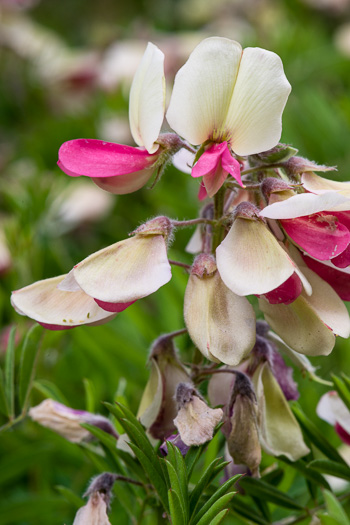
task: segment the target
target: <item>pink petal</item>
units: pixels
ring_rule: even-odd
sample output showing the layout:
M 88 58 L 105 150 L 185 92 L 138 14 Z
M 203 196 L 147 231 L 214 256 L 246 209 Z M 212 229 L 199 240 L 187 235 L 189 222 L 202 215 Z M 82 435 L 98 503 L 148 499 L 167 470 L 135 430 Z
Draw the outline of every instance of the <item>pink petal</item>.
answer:
M 60 147 L 58 165 L 65 173 L 71 176 L 106 177 L 110 177 L 127 174 L 143 170 L 150 167 L 157 158 L 157 154 L 150 155 L 146 150 L 124 145 L 117 144 L 94 139 L 78 139 L 66 142 Z
M 208 197 L 208 194 L 205 186 L 203 181 L 201 181 L 201 182 L 198 194 L 198 199 L 201 201 Z
M 241 179 L 240 167 L 240 163 L 233 157 L 232 156 L 228 148 L 227 146 L 222 154 L 221 161 L 223 169 L 229 173 L 243 188 L 244 186 Z
M 98 305 L 100 307 L 104 310 L 111 312 L 119 313 L 123 311 L 135 302 L 136 302 L 136 300 L 134 301 L 122 303 L 112 303 L 106 302 L 96 299 L 94 299 L 95 301 Z
M 40 325 L 49 330 L 55 331 L 62 330 L 68 330 L 78 326 L 78 325 L 71 326 L 67 326 L 50 324 L 39 322 Z
M 220 161 L 221 156 L 227 147 L 227 142 L 224 142 L 220 144 L 216 143 L 209 147 L 201 156 L 198 161 L 194 166 L 191 173 L 192 177 L 198 177 L 206 175 L 215 172 L 217 168 Z
M 222 167 L 220 162 L 215 172 L 210 173 L 203 176 L 203 180 L 206 190 L 208 197 L 213 197 L 222 186 L 227 178 L 228 174 Z
M 350 301 L 350 275 L 347 273 L 338 270 L 309 257 L 303 255 L 303 258 L 309 268 L 313 270 L 317 274 L 332 287 L 342 300 L 346 301 Z
M 279 304 L 283 303 L 288 305 L 297 299 L 301 293 L 303 288 L 302 283 L 298 275 L 294 272 L 282 285 L 264 295 L 264 297 L 268 300 L 270 304 Z
M 312 256 L 320 260 L 328 260 L 343 252 L 350 242 L 350 231 L 332 215 L 320 213 L 308 216 L 282 220 L 281 223 L 288 236 L 299 246 Z
M 350 264 L 350 245 L 348 245 L 348 247 L 339 255 L 331 260 L 332 264 L 339 268 L 347 268 Z
M 348 432 L 338 423 L 336 421 L 335 425 L 335 429 L 342 441 L 348 445 L 350 445 L 350 436 Z
M 92 177 L 93 182 L 102 189 L 111 193 L 120 195 L 125 194 L 131 193 L 136 191 L 145 185 L 153 174 L 153 168 L 149 168 L 144 170 L 122 175 L 110 177 L 102 177 L 98 178 Z

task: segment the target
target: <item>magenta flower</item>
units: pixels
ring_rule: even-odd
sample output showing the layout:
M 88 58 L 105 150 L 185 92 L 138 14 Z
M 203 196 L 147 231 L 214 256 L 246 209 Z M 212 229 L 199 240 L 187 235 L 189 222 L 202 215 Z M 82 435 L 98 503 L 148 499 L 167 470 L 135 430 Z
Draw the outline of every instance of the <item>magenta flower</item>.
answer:
M 85 176 L 90 177 L 99 187 L 116 194 L 124 194 L 133 192 L 144 186 L 152 175 L 154 170 L 153 166 L 162 150 L 157 142 L 163 120 L 165 104 L 164 73 L 164 54 L 154 45 L 149 43 L 136 73 L 131 87 L 129 103 L 129 119 L 132 136 L 139 147 L 133 147 L 92 139 L 79 139 L 66 142 L 60 147 L 58 164 L 62 171 L 72 177 Z

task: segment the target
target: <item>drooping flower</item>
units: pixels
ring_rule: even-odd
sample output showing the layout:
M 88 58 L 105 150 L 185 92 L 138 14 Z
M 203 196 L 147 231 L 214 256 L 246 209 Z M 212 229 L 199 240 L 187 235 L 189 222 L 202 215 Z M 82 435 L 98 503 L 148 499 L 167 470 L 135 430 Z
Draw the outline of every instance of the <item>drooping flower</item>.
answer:
M 229 173 L 241 184 L 239 162 L 231 155 L 231 151 L 240 156 L 244 156 L 269 150 L 277 144 L 281 135 L 281 116 L 291 88 L 285 76 L 280 58 L 274 53 L 258 48 L 248 48 L 243 51 L 239 43 L 225 38 L 215 37 L 203 40 L 191 54 L 189 59 L 176 75 L 174 87 L 166 117 L 171 127 L 181 136 L 194 145 L 204 144 L 204 151 L 192 171 L 192 176 L 204 176 L 204 184 L 210 197 L 220 188 Z
M 43 426 L 55 431 L 66 439 L 74 443 L 79 443 L 93 438 L 90 432 L 81 426 L 81 423 L 87 423 L 101 429 L 117 438 L 118 434 L 109 420 L 103 416 L 90 413 L 86 411 L 78 410 L 73 409 L 51 399 L 47 399 L 29 410 L 29 416 L 35 421 L 39 423 Z
M 157 142 L 164 117 L 165 101 L 164 54 L 154 45 L 149 43 L 134 78 L 131 88 L 129 106 L 129 118 L 132 135 L 139 148 L 92 139 L 80 139 L 68 141 L 62 145 L 59 151 L 58 165 L 65 173 L 73 177 L 82 176 L 90 177 L 99 187 L 116 194 L 124 194 L 133 192 L 144 186 L 154 172 L 154 165 L 162 151 L 162 149 Z
M 171 279 L 171 271 L 167 256 L 167 241 L 171 233 L 171 224 L 169 219 L 165 217 L 157 217 L 139 227 L 131 238 L 118 242 L 89 256 L 74 267 L 63 282 L 59 286 L 60 290 L 74 292 L 82 289 L 88 296 L 92 297 L 101 308 L 110 312 L 121 312 L 136 301 L 156 291 Z
M 174 343 L 171 337 L 165 335 L 159 337 L 152 345 L 150 356 L 151 373 L 140 403 L 137 416 L 153 438 L 158 439 L 166 439 L 173 434 L 176 430 L 174 423 L 174 419 L 177 413 L 177 406 L 175 398 L 176 391 L 178 384 L 190 381 L 190 377 L 187 371 L 178 358 Z
M 178 412 L 176 417 L 174 423 L 179 432 L 181 439 L 185 445 L 189 446 L 196 445 L 201 445 L 212 439 L 215 426 L 222 420 L 223 412 L 221 409 L 211 409 L 205 402 L 191 383 L 181 383 L 177 385 L 176 394 L 176 400 L 178 408 Z
M 233 366 L 238 365 L 254 346 L 255 338 L 255 316 L 253 308 L 245 297 L 241 297 L 232 292 L 224 283 L 217 269 L 215 261 L 211 255 L 201 254 L 194 261 L 186 290 L 184 304 L 184 312 L 185 322 L 192 340 L 205 357 L 213 361 L 220 361 Z
M 74 520 L 73 525 L 111 525 L 107 514 L 110 509 L 110 503 L 112 496 L 112 488 L 117 478 L 116 474 L 106 472 L 93 479 L 88 489 L 84 495 L 84 497 L 90 496 L 87 504 L 79 509 Z
M 330 391 L 322 396 L 317 406 L 316 412 L 319 417 L 330 424 L 333 425 L 340 438 L 348 445 L 350 445 L 350 412 L 336 391 Z

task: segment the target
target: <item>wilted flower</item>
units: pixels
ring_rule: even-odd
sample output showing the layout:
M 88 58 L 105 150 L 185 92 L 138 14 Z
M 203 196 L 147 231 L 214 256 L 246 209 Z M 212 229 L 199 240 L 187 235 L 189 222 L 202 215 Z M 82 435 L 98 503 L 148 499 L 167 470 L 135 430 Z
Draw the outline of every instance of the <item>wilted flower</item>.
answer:
M 201 254 L 194 261 L 186 290 L 184 304 L 184 315 L 187 328 L 193 341 L 204 356 L 213 361 L 221 361 L 227 364 L 236 365 L 248 354 L 254 345 L 255 337 L 255 315 L 252 307 L 246 298 L 240 297 L 227 288 L 221 278 L 214 259 L 211 255 Z
M 100 307 L 109 312 L 121 312 L 137 300 L 149 295 L 157 290 L 171 279 L 171 270 L 167 255 L 167 241 L 171 233 L 171 221 L 165 217 L 157 217 L 139 227 L 131 238 L 118 242 L 91 255 L 75 266 L 64 280 L 59 285 L 60 290 L 71 292 L 82 290 L 89 296 L 93 298 Z M 72 302 L 75 296 L 71 296 Z
M 176 389 L 179 383 L 191 381 L 188 373 L 177 357 L 175 346 L 172 337 L 168 335 L 160 336 L 153 344 L 150 355 L 151 373 L 140 403 L 137 416 L 153 438 L 158 439 L 166 439 L 175 432 L 176 428 L 174 424 L 174 419 L 177 413 L 177 406 L 175 398 Z
M 340 438 L 348 445 L 350 445 L 350 412 L 336 391 L 330 391 L 323 395 L 318 403 L 316 411 L 318 416 L 322 419 L 333 425 Z
M 90 432 L 81 426 L 81 423 L 87 423 L 101 429 L 117 438 L 118 435 L 110 421 L 105 417 L 80 410 L 73 409 L 51 399 L 47 399 L 29 410 L 29 416 L 35 421 L 39 423 L 43 426 L 53 430 L 68 440 L 74 443 L 78 443 L 92 438 Z
M 176 399 L 178 410 L 177 416 L 174 423 L 179 432 L 181 439 L 186 446 L 200 445 L 212 439 L 214 430 L 217 424 L 222 420 L 223 412 L 221 409 L 212 409 L 208 407 L 194 387 L 189 383 L 181 383 L 177 385 L 176 395 Z
M 203 40 L 191 54 L 189 59 L 176 75 L 174 87 L 166 117 L 171 127 L 192 144 L 208 146 L 192 170 L 192 177 L 204 176 L 204 183 L 210 197 L 220 188 L 229 173 L 240 183 L 240 166 L 237 160 L 231 156 L 231 152 L 243 156 L 268 150 L 277 144 L 281 134 L 281 116 L 291 88 L 284 74 L 281 60 L 276 54 L 259 48 L 248 48 L 243 51 L 239 43 L 225 38 L 214 37 Z
M 109 510 L 110 501 L 112 494 L 112 489 L 117 477 L 117 475 L 109 473 L 104 473 L 94 479 L 90 485 L 84 496 L 90 496 L 87 504 L 78 510 L 73 525 L 111 525 L 107 513 Z

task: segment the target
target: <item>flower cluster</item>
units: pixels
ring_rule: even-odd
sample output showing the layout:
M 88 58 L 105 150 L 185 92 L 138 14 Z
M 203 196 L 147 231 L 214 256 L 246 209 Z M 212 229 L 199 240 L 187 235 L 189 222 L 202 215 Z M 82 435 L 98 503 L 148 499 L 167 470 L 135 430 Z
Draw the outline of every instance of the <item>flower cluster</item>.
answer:
M 228 365 L 218 370 L 215 364 L 203 369 L 206 374 L 214 373 L 210 386 L 212 406 L 221 405 L 223 409 L 210 409 L 195 386 L 204 378 L 203 371 L 186 369 L 176 356 L 171 338 L 159 339 L 151 351 L 151 376 L 140 406 L 138 417 L 154 439 L 165 439 L 178 431 L 183 446 L 198 445 L 212 438 L 214 427 L 222 420 L 229 451 L 235 462 L 247 465 L 254 474 L 258 473 L 262 447 L 267 453 L 295 460 L 308 453 L 298 425 L 286 401 L 295 398 L 295 386 L 271 337 L 290 352 L 312 356 L 330 354 L 337 336 L 350 337 L 350 318 L 342 300 L 350 300 L 350 188 L 348 184 L 324 179 L 314 173 L 331 169 L 297 156 L 297 150 L 280 143 L 282 113 L 291 89 L 279 57 L 274 53 L 258 48 L 242 49 L 238 43 L 224 38 L 208 38 L 198 45 L 176 76 L 166 118 L 173 132 L 161 133 L 165 110 L 164 55 L 155 45 L 148 45 L 131 87 L 129 113 L 131 131 L 137 147 L 89 139 L 70 140 L 60 147 L 58 165 L 68 176 L 87 176 L 102 189 L 117 194 L 134 192 L 146 184 L 154 174 L 157 181 L 172 160 L 187 170 L 189 164 L 192 177 L 202 177 L 198 200 L 208 199 L 198 218 L 182 222 L 159 216 L 140 226 L 129 238 L 102 249 L 80 262 L 66 275 L 38 282 L 12 293 L 12 303 L 18 313 L 31 317 L 49 329 L 64 329 L 86 324 L 94 325 L 106 322 L 138 300 L 155 292 L 172 278 L 167 252 L 176 228 L 197 225 L 197 230 L 188 250 L 196 255 L 192 266 L 188 266 L 189 278 L 184 300 L 184 317 L 187 331 L 195 346 L 208 361 Z M 258 297 L 259 309 L 272 330 L 256 323 L 256 315 L 252 304 Z

